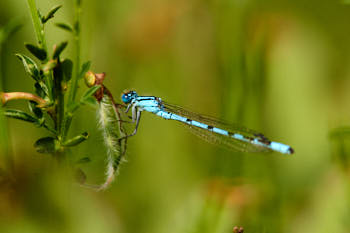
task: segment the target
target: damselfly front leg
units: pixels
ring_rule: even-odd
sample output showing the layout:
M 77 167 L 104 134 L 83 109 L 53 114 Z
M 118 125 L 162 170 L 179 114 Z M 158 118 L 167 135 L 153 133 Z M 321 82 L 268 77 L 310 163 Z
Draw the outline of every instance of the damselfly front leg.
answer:
M 130 103 L 127 107 L 127 108 L 125 112 L 127 114 L 131 107 L 132 114 L 131 119 L 132 119 L 132 123 L 135 123 L 136 121 L 134 132 L 121 138 L 119 139 L 125 139 L 132 136 L 136 135 L 138 128 L 141 116 L 141 112 L 134 103 Z

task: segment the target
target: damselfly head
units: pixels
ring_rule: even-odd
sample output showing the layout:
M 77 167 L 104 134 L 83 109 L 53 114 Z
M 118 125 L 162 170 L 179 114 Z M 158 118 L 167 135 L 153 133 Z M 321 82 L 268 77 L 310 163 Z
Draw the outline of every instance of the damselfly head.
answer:
M 125 92 L 123 93 L 121 98 L 124 103 L 127 104 L 128 104 L 134 99 L 138 96 L 136 92 L 134 91 L 127 91 L 129 92 Z

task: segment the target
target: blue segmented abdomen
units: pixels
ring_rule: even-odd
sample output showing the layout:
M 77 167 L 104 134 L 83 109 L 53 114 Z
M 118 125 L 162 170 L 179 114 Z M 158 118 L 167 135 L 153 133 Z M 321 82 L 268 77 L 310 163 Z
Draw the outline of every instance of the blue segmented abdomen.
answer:
M 270 141 L 261 134 L 256 134 L 254 139 L 253 137 L 248 137 L 238 133 L 233 133 L 226 130 L 211 126 L 179 115 L 162 110 L 160 110 L 155 114 L 165 119 L 169 119 L 179 121 L 189 125 L 201 128 L 215 133 L 230 137 L 235 139 L 253 144 L 259 146 L 263 147 L 286 154 L 291 154 L 293 153 L 293 149 L 289 146 L 281 143 Z

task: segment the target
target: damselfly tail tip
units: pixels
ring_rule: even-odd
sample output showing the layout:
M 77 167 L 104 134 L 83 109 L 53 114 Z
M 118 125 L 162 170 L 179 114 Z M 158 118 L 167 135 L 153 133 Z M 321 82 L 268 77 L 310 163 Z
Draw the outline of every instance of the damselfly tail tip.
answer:
M 294 149 L 291 147 L 289 147 L 287 153 L 289 154 L 293 154 L 294 153 Z

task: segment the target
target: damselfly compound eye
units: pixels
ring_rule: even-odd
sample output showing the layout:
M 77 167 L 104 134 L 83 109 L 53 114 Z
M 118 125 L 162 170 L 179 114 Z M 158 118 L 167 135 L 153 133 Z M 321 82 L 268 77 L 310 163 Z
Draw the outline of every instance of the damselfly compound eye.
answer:
M 130 91 L 125 93 L 122 95 L 122 100 L 125 104 L 129 104 L 132 100 L 138 96 L 136 92 L 134 91 Z

